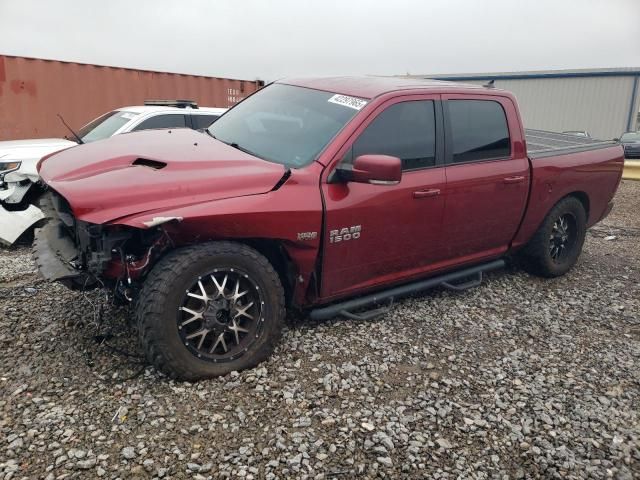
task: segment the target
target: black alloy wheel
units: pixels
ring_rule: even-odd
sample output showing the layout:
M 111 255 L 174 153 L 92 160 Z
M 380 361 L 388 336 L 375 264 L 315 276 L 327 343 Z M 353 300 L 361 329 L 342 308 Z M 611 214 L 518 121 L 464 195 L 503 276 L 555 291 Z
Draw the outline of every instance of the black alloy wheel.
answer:
M 549 254 L 551 259 L 556 263 L 562 263 L 573 248 L 577 238 L 576 219 L 571 213 L 567 213 L 557 218 L 553 225 L 549 240 Z
M 555 277 L 563 275 L 573 267 L 579 258 L 586 235 L 587 212 L 581 200 L 574 196 L 569 196 L 560 200 L 549 212 L 526 246 L 519 252 L 519 256 L 522 261 L 521 265 L 529 272 L 544 277 Z
M 177 325 L 180 337 L 191 353 L 199 358 L 214 362 L 223 362 L 233 360 L 244 354 L 252 343 L 260 336 L 264 320 L 261 316 L 263 301 L 259 287 L 245 273 L 233 268 L 227 269 L 215 269 L 210 273 L 199 278 L 186 292 L 182 305 L 178 308 Z
M 147 358 L 156 368 L 173 378 L 191 381 L 223 375 L 255 366 L 270 356 L 280 338 L 284 324 L 285 308 L 284 290 L 278 274 L 266 257 L 250 246 L 238 242 L 216 241 L 175 249 L 159 260 L 146 277 L 136 303 L 136 313 L 140 339 Z

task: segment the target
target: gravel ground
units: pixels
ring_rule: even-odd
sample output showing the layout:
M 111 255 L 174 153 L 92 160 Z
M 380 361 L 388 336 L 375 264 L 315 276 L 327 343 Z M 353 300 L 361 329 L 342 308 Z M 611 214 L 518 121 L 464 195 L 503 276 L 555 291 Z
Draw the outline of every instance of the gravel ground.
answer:
M 348 478 L 640 478 L 640 182 L 624 181 L 617 196 L 617 207 L 609 218 L 589 232 L 580 264 L 564 278 L 544 281 L 514 269 L 492 274 L 482 287 L 461 294 L 438 290 L 399 302 L 391 313 L 367 323 L 340 319 L 318 323 L 293 319 L 275 356 L 256 369 L 197 384 L 171 382 L 139 359 L 140 352 L 122 308 L 107 308 L 102 326 L 94 325 L 96 294 L 84 296 L 42 281 L 34 274 L 27 248 L 0 251 L 0 479 L 43 478 Z

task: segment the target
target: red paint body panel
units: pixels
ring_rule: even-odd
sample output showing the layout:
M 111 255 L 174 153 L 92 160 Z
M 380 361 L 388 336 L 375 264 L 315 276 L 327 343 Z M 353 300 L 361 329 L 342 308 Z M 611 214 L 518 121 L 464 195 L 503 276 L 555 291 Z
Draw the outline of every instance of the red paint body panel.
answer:
M 304 169 L 292 171 L 290 177 L 278 190 L 261 194 L 204 202 L 198 204 L 146 212 L 119 219 L 115 223 L 144 229 L 144 223 L 157 216 L 182 217 L 183 221 L 167 224 L 165 230 L 176 246 L 191 244 L 212 240 L 239 240 L 262 239 L 278 241 L 286 251 L 292 262 L 296 278 L 296 287 L 294 293 L 294 300 L 299 306 L 314 300 L 305 296 L 312 276 L 315 271 L 320 242 L 320 234 L 322 227 L 322 204 L 317 182 L 322 168 L 319 164 L 313 164 Z M 316 238 L 302 240 L 297 237 L 299 232 L 317 232 Z
M 72 127 L 77 128 L 108 111 L 128 105 L 142 105 L 146 99 L 188 99 L 196 101 L 200 106 L 215 107 L 230 107 L 262 86 L 262 82 L 150 71 L 49 60 L 0 55 L 0 140 L 59 137 L 70 134 L 55 115 L 59 112 Z
M 426 88 L 431 93 L 451 92 L 459 90 L 469 92 L 483 90 L 483 86 L 431 80 L 415 79 L 400 77 L 378 77 L 374 76 L 352 77 L 347 76 L 343 77 L 317 78 L 291 78 L 277 81 L 281 83 L 348 95 L 368 99 L 372 99 L 388 95 L 392 92 L 392 96 L 412 94 L 424 94 Z
M 283 166 L 263 161 L 220 142 L 203 133 L 187 129 L 153 130 L 119 135 L 100 141 L 65 150 L 45 160 L 40 167 L 40 175 L 46 183 L 69 201 L 76 217 L 86 222 L 103 223 L 125 216 L 145 211 L 174 208 L 179 205 L 195 205 L 231 197 L 265 193 L 272 189 L 285 172 Z M 132 164 L 139 158 L 166 163 L 165 167 L 158 169 Z
M 434 169 L 405 173 L 399 185 L 389 186 L 353 183 L 322 184 L 326 207 L 326 231 L 357 225 L 361 225 L 362 231 L 359 239 L 330 244 L 325 241 L 322 269 L 322 297 L 331 298 L 383 284 L 389 279 L 408 276 L 429 271 L 431 265 L 442 258 L 442 231 L 444 207 L 444 194 L 423 198 L 414 198 L 413 192 L 428 189 L 439 189 L 444 193 L 445 183 L 444 169 Z
M 446 165 L 447 193 L 447 203 L 445 211 L 446 222 L 443 228 L 443 236 L 446 240 L 446 259 L 462 262 L 469 256 L 490 256 L 506 252 L 517 230 L 524 213 L 529 192 L 530 168 L 524 145 L 524 140 L 517 108 L 512 98 L 499 95 L 447 94 L 442 96 L 443 100 L 465 99 L 470 100 L 491 100 L 500 103 L 506 115 L 511 143 L 510 158 Z
M 531 191 L 527 210 L 520 228 L 511 246 L 516 248 L 525 244 L 542 222 L 547 212 L 562 198 L 569 194 L 577 192 L 585 194 L 589 203 L 588 226 L 595 225 L 607 212 L 608 204 L 612 199 L 619 184 L 624 163 L 624 155 L 620 146 L 616 145 L 608 148 L 568 154 L 560 156 L 551 156 L 531 159 L 532 171 Z
M 177 217 L 182 220 L 161 226 L 175 247 L 212 240 L 269 241 L 279 244 L 286 253 L 294 279 L 292 296 L 294 305 L 307 307 L 502 256 L 527 242 L 554 204 L 566 195 L 577 192 L 589 199 L 589 225 L 600 220 L 615 192 L 622 173 L 622 148 L 618 146 L 534 159 L 527 158 L 524 133 L 514 96 L 507 92 L 440 82 L 418 82 L 401 79 L 285 79 L 285 83 L 370 99 L 309 166 L 292 170 L 288 179 L 282 166 L 250 156 L 197 132 L 186 130 L 143 132 L 124 135 L 67 150 L 46 160 L 40 172 L 44 180 L 67 199 L 75 214 L 84 221 L 144 228 L 156 217 Z M 452 165 L 439 164 L 427 169 L 403 172 L 400 182 L 392 186 L 330 180 L 336 167 L 360 132 L 389 105 L 405 100 L 445 100 L 449 98 L 485 98 L 499 101 L 505 110 L 511 139 L 510 158 Z M 168 164 L 160 170 L 130 165 L 139 156 Z M 331 241 L 331 230 L 345 230 L 340 241 Z M 110 272 L 122 272 L 115 265 Z

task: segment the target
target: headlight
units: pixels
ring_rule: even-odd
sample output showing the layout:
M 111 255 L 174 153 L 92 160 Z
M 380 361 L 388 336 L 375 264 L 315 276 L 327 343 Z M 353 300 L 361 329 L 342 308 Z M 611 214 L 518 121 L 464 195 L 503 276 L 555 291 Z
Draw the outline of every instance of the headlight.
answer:
M 20 166 L 22 162 L 16 161 L 3 161 L 5 162 L 0 162 L 0 174 L 7 173 L 11 171 L 17 170 Z

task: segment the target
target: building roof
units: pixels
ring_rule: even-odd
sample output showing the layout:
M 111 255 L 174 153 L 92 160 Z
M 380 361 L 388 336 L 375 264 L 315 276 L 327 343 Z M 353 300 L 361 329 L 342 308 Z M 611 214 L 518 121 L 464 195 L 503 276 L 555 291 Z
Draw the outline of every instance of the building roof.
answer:
M 430 80 L 419 78 L 371 76 L 343 76 L 338 77 L 294 78 L 283 79 L 276 82 L 285 84 L 309 88 L 368 99 L 374 98 L 383 94 L 400 90 L 425 89 L 471 89 L 475 90 L 482 89 L 482 86 L 474 85 L 468 85 L 437 80 Z
M 603 77 L 612 76 L 640 76 L 640 67 L 622 67 L 620 68 L 569 69 L 510 72 L 472 73 L 446 74 L 435 74 L 413 75 L 406 76 L 403 78 L 420 78 L 437 79 L 449 81 L 467 81 L 491 79 L 501 80 L 514 79 L 555 78 Z

